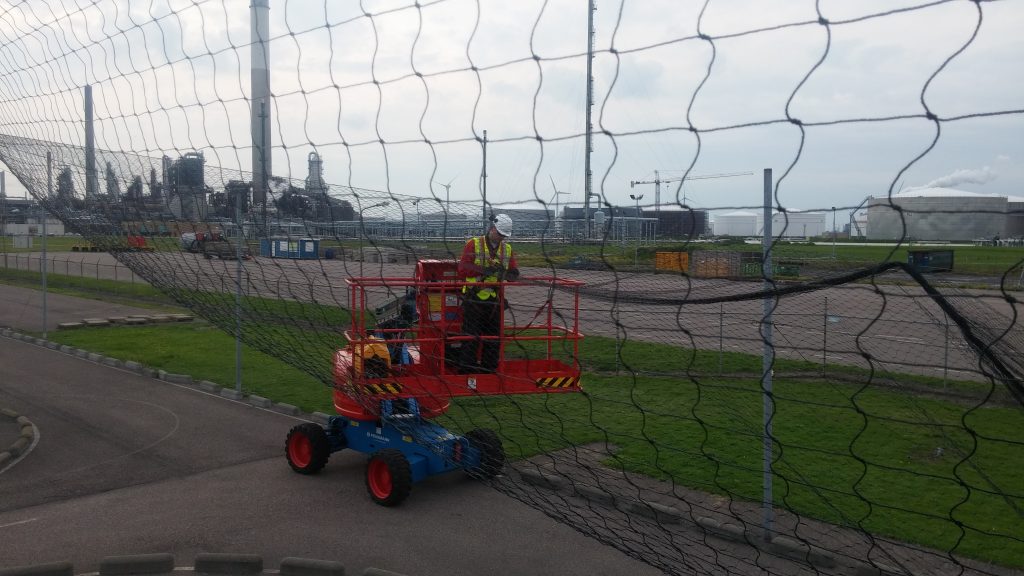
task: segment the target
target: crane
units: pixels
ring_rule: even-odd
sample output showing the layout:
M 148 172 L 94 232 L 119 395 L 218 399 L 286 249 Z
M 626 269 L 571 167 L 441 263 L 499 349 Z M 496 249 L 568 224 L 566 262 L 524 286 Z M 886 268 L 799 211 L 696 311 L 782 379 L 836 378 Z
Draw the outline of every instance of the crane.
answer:
M 724 173 L 681 177 L 661 178 L 658 170 L 654 171 L 655 176 L 654 180 L 630 181 L 630 187 L 633 188 L 638 184 L 642 185 L 651 184 L 655 184 L 655 210 L 656 214 L 660 212 L 660 184 L 665 183 L 695 180 L 724 178 L 731 177 L 752 175 L 752 172 L 746 172 Z M 685 189 L 684 192 L 683 203 L 686 204 L 685 193 Z

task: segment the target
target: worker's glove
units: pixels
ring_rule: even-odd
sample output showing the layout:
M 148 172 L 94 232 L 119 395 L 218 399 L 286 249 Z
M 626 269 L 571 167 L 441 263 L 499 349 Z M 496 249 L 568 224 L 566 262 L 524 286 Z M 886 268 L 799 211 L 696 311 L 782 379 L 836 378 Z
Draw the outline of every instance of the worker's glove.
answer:
M 520 273 L 518 269 L 509 269 L 505 271 L 503 280 L 508 280 L 506 281 L 514 282 L 519 279 Z
M 497 276 L 499 280 L 500 280 L 503 273 L 503 269 L 499 266 L 488 266 L 484 268 L 484 277 Z

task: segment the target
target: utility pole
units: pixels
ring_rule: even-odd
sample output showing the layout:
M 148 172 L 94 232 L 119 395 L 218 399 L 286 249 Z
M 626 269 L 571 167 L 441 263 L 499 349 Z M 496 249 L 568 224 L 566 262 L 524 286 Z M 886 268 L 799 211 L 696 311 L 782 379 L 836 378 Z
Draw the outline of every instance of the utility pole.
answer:
M 585 237 L 588 241 L 591 236 L 590 203 L 590 198 L 592 194 L 592 180 L 591 155 L 593 150 L 592 139 L 593 77 L 592 69 L 594 52 L 594 20 L 593 16 L 596 9 L 594 0 L 588 0 L 588 33 L 587 64 L 586 71 L 587 75 L 585 116 L 586 114 L 585 139 L 585 183 L 584 187 L 585 199 L 584 205 Z
M 636 195 L 630 194 L 630 198 L 636 201 L 636 207 L 637 235 L 637 239 L 635 251 L 634 266 L 635 270 L 638 270 L 638 253 L 641 237 L 640 226 L 641 228 L 640 210 L 639 203 L 643 196 L 642 194 Z
M 483 218 L 484 234 L 488 228 L 487 205 L 487 132 L 486 128 L 483 132 L 483 158 L 482 181 L 483 214 Z

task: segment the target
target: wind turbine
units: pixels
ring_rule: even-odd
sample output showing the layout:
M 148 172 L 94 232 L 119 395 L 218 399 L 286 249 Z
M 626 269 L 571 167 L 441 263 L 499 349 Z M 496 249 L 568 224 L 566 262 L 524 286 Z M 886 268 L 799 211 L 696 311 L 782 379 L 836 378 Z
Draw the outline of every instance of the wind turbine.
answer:
M 559 214 L 559 195 L 569 195 L 569 192 L 562 192 L 558 191 L 552 176 L 549 173 L 549 178 L 551 182 L 552 186 L 554 192 L 553 199 L 555 206 L 555 217 L 557 221 Z

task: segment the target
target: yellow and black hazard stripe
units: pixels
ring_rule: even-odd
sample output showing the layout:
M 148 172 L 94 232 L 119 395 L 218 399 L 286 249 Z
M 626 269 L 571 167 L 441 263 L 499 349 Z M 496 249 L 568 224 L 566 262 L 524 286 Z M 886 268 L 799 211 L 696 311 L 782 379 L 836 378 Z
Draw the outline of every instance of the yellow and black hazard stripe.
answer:
M 381 383 L 367 384 L 362 387 L 366 394 L 377 395 L 400 394 L 403 388 L 400 383 L 394 382 Z
M 555 377 L 541 378 L 536 380 L 536 385 L 539 387 L 552 388 L 567 388 L 579 386 L 579 378 L 577 377 L 567 376 L 569 377 Z

